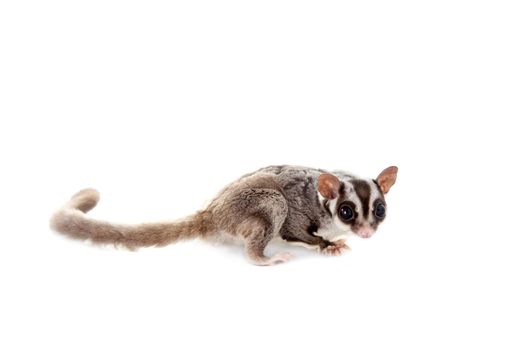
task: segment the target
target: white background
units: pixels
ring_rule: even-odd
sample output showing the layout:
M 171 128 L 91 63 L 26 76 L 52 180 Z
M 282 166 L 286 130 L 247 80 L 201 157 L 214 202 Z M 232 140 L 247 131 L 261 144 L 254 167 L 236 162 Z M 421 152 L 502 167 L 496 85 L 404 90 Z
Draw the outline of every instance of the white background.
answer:
M 0 3 L 0 150 L 1 154 L 0 301 L 0 349 L 212 349 L 326 348 L 337 349 L 457 349 L 474 348 L 523 349 L 525 345 L 523 191 L 523 128 L 525 85 L 525 13 L 519 1 L 198 1 L 14 1 Z M 399 180 L 388 195 L 389 217 L 371 240 L 350 239 L 353 250 L 341 257 L 327 257 L 297 248 L 270 246 L 269 253 L 289 248 L 297 257 L 287 264 L 266 268 L 251 266 L 244 258 L 240 247 L 218 247 L 196 241 L 134 252 L 70 241 L 48 229 L 49 215 L 79 189 L 92 186 L 102 192 L 101 204 L 89 215 L 125 223 L 178 218 L 202 207 L 221 187 L 245 173 L 270 164 L 293 164 L 345 170 L 372 177 L 391 164 L 399 166 Z

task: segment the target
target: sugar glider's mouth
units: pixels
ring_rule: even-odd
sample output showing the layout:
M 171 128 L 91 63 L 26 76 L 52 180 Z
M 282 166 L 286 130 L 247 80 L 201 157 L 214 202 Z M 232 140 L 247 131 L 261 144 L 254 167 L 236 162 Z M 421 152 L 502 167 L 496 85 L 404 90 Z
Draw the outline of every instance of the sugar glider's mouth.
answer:
M 365 238 L 366 239 L 371 237 L 373 235 L 371 234 L 363 234 L 357 233 L 358 236 L 362 238 Z
M 368 226 L 362 226 L 355 232 L 354 233 L 358 236 L 362 238 L 369 238 L 373 235 L 375 231 L 372 227 Z

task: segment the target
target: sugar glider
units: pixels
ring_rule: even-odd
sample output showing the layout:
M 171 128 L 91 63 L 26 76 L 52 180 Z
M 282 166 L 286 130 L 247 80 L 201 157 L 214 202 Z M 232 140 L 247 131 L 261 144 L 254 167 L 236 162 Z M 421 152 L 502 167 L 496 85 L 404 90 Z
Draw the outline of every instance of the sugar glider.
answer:
M 370 238 L 386 215 L 385 195 L 396 181 L 398 169 L 394 166 L 386 168 L 374 179 L 360 178 L 343 171 L 328 172 L 320 169 L 285 165 L 266 167 L 242 177 L 224 188 L 210 203 L 206 208 L 190 216 L 173 222 L 126 225 L 115 224 L 91 218 L 84 214 L 94 208 L 100 197 L 95 189 L 84 189 L 76 194 L 52 216 L 50 223 L 54 230 L 74 238 L 89 239 L 94 242 L 122 245 L 131 249 L 140 247 L 163 246 L 179 240 L 199 237 L 207 239 L 233 238 L 243 240 L 246 257 L 255 265 L 271 265 L 288 261 L 292 255 L 284 251 L 268 257 L 264 254 L 265 246 L 275 238 L 313 248 L 330 255 L 339 255 L 347 247 L 344 236 L 351 232 L 363 238 Z

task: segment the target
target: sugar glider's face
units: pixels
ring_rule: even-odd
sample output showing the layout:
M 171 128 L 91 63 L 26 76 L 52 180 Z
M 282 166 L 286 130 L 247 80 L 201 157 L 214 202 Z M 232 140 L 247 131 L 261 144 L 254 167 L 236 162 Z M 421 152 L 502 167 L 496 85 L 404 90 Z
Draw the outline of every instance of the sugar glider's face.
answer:
M 355 178 L 351 176 L 343 174 L 336 176 L 332 174 L 322 174 L 318 180 L 318 187 L 319 193 L 323 198 L 325 207 L 330 211 L 336 225 L 343 231 L 351 231 L 364 239 L 372 236 L 381 222 L 385 219 L 387 211 L 385 199 L 385 195 L 395 182 L 397 175 L 397 167 L 389 167 L 382 172 L 375 180 L 361 179 Z
M 334 206 L 334 213 L 339 227 L 346 226 L 354 233 L 363 238 L 369 238 L 376 230 L 378 226 L 386 217 L 386 204 L 384 196 L 379 187 L 373 180 L 353 179 L 349 181 L 341 181 L 341 188 L 340 193 Z

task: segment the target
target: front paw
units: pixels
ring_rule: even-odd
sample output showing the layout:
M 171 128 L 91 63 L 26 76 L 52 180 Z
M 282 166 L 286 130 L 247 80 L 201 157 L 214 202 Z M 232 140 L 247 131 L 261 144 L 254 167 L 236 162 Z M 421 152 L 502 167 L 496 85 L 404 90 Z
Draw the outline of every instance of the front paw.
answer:
M 347 245 L 345 240 L 341 239 L 333 242 L 330 242 L 330 244 L 321 250 L 322 253 L 327 255 L 338 256 L 342 254 L 344 250 L 350 250 L 350 247 Z

